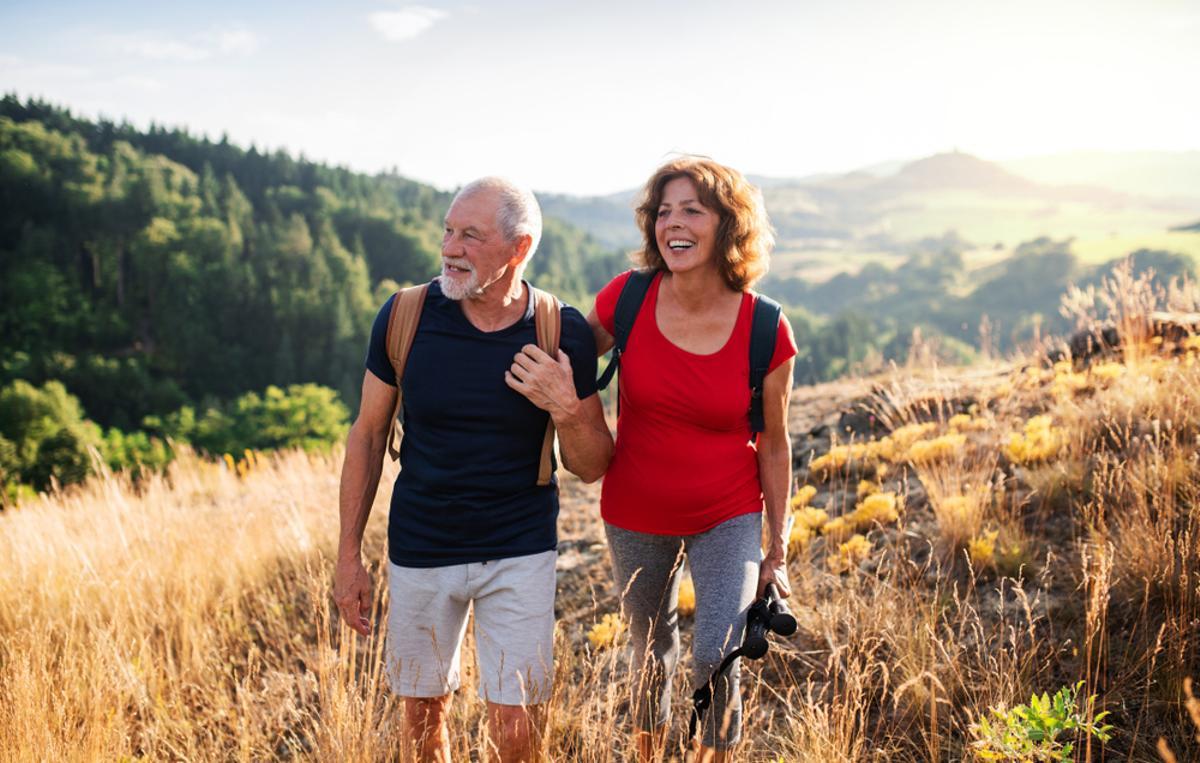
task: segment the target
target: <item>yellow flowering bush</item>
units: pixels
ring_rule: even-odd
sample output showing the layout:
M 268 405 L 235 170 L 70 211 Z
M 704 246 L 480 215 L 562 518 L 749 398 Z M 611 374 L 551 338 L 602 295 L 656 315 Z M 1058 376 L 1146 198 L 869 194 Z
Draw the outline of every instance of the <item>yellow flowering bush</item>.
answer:
M 865 480 L 860 480 L 860 481 L 857 487 L 856 494 L 859 499 L 872 494 L 880 492 L 880 486 L 870 480 Z
M 947 422 L 949 430 L 957 432 L 986 431 L 990 426 L 989 420 L 982 418 L 977 418 L 969 413 L 962 413 L 953 415 Z M 971 410 L 977 410 L 979 406 L 973 405 Z
M 985 532 L 969 540 L 967 551 L 972 565 L 977 569 L 989 568 L 995 565 L 995 548 L 999 532 L 994 530 Z
M 1053 426 L 1051 416 L 1043 414 L 1033 417 L 1026 422 L 1023 432 L 1010 434 L 1009 441 L 1004 447 L 1004 452 L 1013 462 L 1021 464 L 1032 464 L 1052 460 L 1066 444 L 1066 430 Z
M 692 578 L 688 575 L 683 577 L 680 583 L 677 607 L 677 611 L 680 616 L 688 617 L 694 614 L 696 606 L 695 590 Z
M 828 522 L 828 513 L 824 510 L 813 507 L 806 507 L 794 513 L 795 522 L 797 526 L 802 526 L 811 531 L 818 530 Z
M 594 649 L 605 649 L 617 645 L 618 641 L 627 628 L 617 613 L 609 613 L 604 615 L 602 619 L 594 624 L 587 634 L 587 638 Z
M 827 558 L 827 564 L 831 571 L 837 574 L 846 572 L 856 567 L 863 561 L 869 557 L 872 547 L 870 541 L 864 536 L 860 534 L 855 534 L 839 546 L 838 553 Z
M 789 553 L 797 553 L 803 550 L 807 545 L 813 534 L 813 530 L 800 522 L 796 522 L 790 530 L 788 542 Z
M 854 443 L 847 445 L 835 445 L 826 453 L 813 459 L 809 468 L 814 472 L 829 474 L 844 467 L 852 461 L 866 460 L 869 452 L 868 443 Z
M 960 452 L 966 445 L 966 436 L 960 433 L 949 433 L 933 439 L 917 441 L 911 444 L 908 453 L 908 458 L 914 465 L 922 465 L 946 459 Z
M 963 429 L 969 427 L 972 421 L 972 417 L 969 414 L 961 413 L 952 416 L 947 422 L 949 427 L 953 429 Z
M 898 428 L 891 433 L 888 438 L 894 446 L 897 452 L 903 452 L 913 443 L 936 430 L 937 426 L 933 421 L 906 425 Z
M 791 499 L 790 506 L 793 510 L 798 510 L 808 506 L 817 492 L 817 487 L 810 485 L 804 485 L 798 489 Z
M 895 493 L 891 492 L 873 494 L 866 497 L 860 502 L 850 516 L 850 520 L 856 528 L 868 527 L 877 522 L 884 524 L 895 522 L 898 518 L 897 501 Z
M 882 439 L 834 446 L 826 453 L 814 459 L 810 465 L 812 471 L 826 476 L 845 467 L 852 462 L 865 466 L 875 466 L 878 473 L 879 461 L 895 461 L 900 450 L 892 438 L 886 437 Z

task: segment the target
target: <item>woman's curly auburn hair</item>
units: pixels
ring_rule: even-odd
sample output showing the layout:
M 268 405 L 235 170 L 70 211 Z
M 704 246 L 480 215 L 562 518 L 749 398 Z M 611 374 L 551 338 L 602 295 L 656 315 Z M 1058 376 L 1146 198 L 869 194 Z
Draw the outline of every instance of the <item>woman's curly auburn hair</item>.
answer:
M 705 157 L 684 156 L 663 164 L 645 184 L 641 202 L 636 210 L 636 219 L 644 240 L 642 251 L 634 253 L 634 259 L 650 270 L 667 270 L 666 263 L 657 245 L 656 220 L 666 184 L 672 180 L 682 177 L 689 178 L 697 188 L 700 203 L 718 214 L 719 220 L 715 244 L 721 274 L 729 287 L 737 292 L 748 289 L 767 272 L 770 253 L 774 245 L 774 236 L 759 189 L 748 182 L 740 172 Z

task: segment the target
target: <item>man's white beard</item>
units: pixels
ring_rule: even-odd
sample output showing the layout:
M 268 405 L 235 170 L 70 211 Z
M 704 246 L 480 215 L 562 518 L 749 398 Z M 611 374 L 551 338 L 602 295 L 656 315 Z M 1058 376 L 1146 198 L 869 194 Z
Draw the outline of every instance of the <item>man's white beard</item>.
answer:
M 443 295 L 454 301 L 459 301 L 479 296 L 482 292 L 479 286 L 477 272 L 465 263 L 461 266 L 456 263 L 456 266 L 469 268 L 470 277 L 464 282 L 450 277 L 447 272 L 447 265 L 444 261 L 441 275 L 439 282 Z

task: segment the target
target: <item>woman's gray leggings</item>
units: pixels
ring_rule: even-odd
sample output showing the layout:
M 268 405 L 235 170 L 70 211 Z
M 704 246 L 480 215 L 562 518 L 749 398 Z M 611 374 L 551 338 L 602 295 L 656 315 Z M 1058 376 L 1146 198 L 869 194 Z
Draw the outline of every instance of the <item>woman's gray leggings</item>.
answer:
M 693 689 L 707 683 L 724 656 L 741 644 L 747 610 L 756 593 L 761 552 L 761 512 L 736 516 L 703 533 L 686 536 L 657 535 L 626 530 L 605 524 L 622 609 L 630 627 L 636 676 L 633 682 L 632 711 L 636 728 L 643 731 L 662 726 L 670 720 L 672 682 L 679 654 L 679 639 L 677 603 L 683 558 L 685 553 L 697 596 L 693 645 Z M 740 739 L 741 703 L 738 685 L 741 661 L 737 659 L 714 689 L 713 701 L 704 718 L 701 740 L 707 746 L 723 751 Z

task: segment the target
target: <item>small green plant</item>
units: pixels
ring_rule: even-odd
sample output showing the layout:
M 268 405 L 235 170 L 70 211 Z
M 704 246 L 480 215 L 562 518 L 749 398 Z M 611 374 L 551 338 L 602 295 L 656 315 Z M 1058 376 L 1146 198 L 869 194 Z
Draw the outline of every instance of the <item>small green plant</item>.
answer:
M 1046 694 L 1032 696 L 1029 704 L 1007 709 L 1003 707 L 989 709 L 995 720 L 984 717 L 969 727 L 974 740 L 971 745 L 978 759 L 989 761 L 1018 761 L 1022 763 L 1057 761 L 1064 763 L 1072 761 L 1076 735 L 1093 736 L 1104 743 L 1111 738 L 1112 725 L 1098 725 L 1108 713 L 1102 712 L 1089 719 L 1080 713 L 1077 703 L 1078 692 L 1083 685 L 1082 681 L 1073 686 L 1064 686 L 1051 698 Z M 1087 698 L 1086 707 L 1090 711 L 1096 699 L 1094 695 Z

